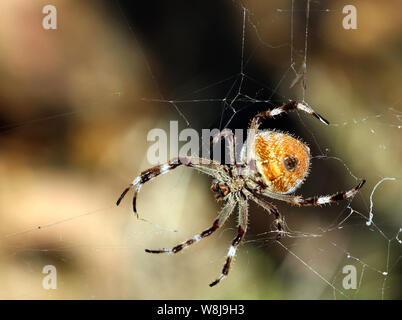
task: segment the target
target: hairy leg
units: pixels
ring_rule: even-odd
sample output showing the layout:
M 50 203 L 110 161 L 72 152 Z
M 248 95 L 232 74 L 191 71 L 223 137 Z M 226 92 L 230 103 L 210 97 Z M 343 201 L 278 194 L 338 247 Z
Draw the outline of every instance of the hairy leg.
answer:
M 245 234 L 247 229 L 248 213 L 248 205 L 246 200 L 239 201 L 239 218 L 238 233 L 235 239 L 233 240 L 228 252 L 227 257 L 220 276 L 214 281 L 210 285 L 210 287 L 214 286 L 227 276 L 230 270 L 231 264 L 234 257 L 236 253 L 237 248 L 241 242 Z
M 271 214 L 275 216 L 275 220 L 274 221 L 276 228 L 277 233 L 276 240 L 280 240 L 284 232 L 283 223 L 283 221 L 281 215 L 276 207 L 270 203 L 264 198 L 261 196 L 256 194 L 252 194 L 250 197 L 252 200 Z
M 218 216 L 218 218 L 214 221 L 212 226 L 208 229 L 196 235 L 192 238 L 184 242 L 177 245 L 171 249 L 167 249 L 153 250 L 146 249 L 145 251 L 149 253 L 166 253 L 170 254 L 172 253 L 176 253 L 184 249 L 206 237 L 209 236 L 225 223 L 225 222 L 232 212 L 236 205 L 232 198 L 230 198 Z
M 222 166 L 217 162 L 205 159 L 194 157 L 177 157 L 172 159 L 167 163 L 155 166 L 142 172 L 139 176 L 135 178 L 131 184 L 125 189 L 117 201 L 115 205 L 119 205 L 121 201 L 125 196 L 130 189 L 135 188 L 134 192 L 133 201 L 133 209 L 134 213 L 138 216 L 136 208 L 136 202 L 137 196 L 143 184 L 155 178 L 160 175 L 164 174 L 176 168 L 181 165 L 194 168 L 197 170 L 207 174 L 211 176 L 216 176 L 218 172 L 222 172 Z

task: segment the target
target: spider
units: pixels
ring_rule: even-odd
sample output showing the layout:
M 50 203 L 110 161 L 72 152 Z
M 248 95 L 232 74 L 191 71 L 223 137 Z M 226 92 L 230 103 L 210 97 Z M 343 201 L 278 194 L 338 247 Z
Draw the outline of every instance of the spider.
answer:
M 213 177 L 211 188 L 217 200 L 222 200 L 226 202 L 212 226 L 188 240 L 177 245 L 171 249 L 152 250 L 146 249 L 147 253 L 177 253 L 204 238 L 208 237 L 224 224 L 237 205 L 239 209 L 237 235 L 231 243 L 221 274 L 210 284 L 211 288 L 217 284 L 229 274 L 230 268 L 238 247 L 245 235 L 248 223 L 248 200 L 253 201 L 273 215 L 276 228 L 276 240 L 280 240 L 285 231 L 281 215 L 275 206 L 269 202 L 267 198 L 283 201 L 298 206 L 318 206 L 352 198 L 365 183 L 363 178 L 358 185 L 348 191 L 325 196 L 315 196 L 306 198 L 292 194 L 303 182 L 309 173 L 310 161 L 310 150 L 307 145 L 289 134 L 271 130 L 258 130 L 263 118 L 272 118 L 277 115 L 294 110 L 298 110 L 308 113 L 329 126 L 329 122 L 303 103 L 293 101 L 275 108 L 256 114 L 250 124 L 246 140 L 241 150 L 241 163 L 236 163 L 235 144 L 235 136 L 229 129 L 225 129 L 213 138 L 212 143 L 216 143 L 223 138 L 228 138 L 229 144 L 230 165 L 224 165 L 212 160 L 187 156 L 173 158 L 167 163 L 155 166 L 142 172 L 122 193 L 116 204 L 118 205 L 130 189 L 134 188 L 133 205 L 133 210 L 137 217 L 136 200 L 141 187 L 144 183 L 181 165 L 193 168 Z

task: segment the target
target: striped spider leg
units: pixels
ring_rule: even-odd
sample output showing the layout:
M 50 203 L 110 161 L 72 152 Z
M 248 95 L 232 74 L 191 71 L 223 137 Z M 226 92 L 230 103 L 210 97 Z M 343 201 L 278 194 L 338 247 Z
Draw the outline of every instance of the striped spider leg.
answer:
M 267 118 L 272 118 L 277 115 L 291 111 L 295 110 L 299 110 L 307 113 L 311 115 L 320 120 L 323 124 L 329 125 L 329 122 L 326 120 L 312 109 L 305 104 L 294 101 L 283 105 L 279 107 L 261 112 L 254 116 L 251 122 L 249 129 L 252 130 L 258 130 L 261 123 L 262 119 Z
M 250 165 L 253 155 L 252 151 L 252 146 L 254 143 L 255 137 L 257 133 L 263 119 L 266 118 L 272 118 L 277 115 L 291 111 L 298 110 L 305 112 L 311 115 L 320 120 L 323 124 L 329 125 L 329 122 L 305 104 L 294 101 L 292 101 L 279 107 L 261 112 L 254 116 L 252 120 L 248 129 L 247 138 L 247 152 L 246 163 Z
M 230 163 L 231 165 L 235 165 L 236 163 L 236 138 L 232 130 L 226 128 L 221 131 L 213 137 L 212 141 L 212 145 L 214 145 L 220 141 L 222 139 L 229 139 L 228 142 L 228 147 Z
M 133 201 L 133 211 L 138 219 L 139 217 L 136 207 L 136 202 L 137 196 L 143 184 L 152 179 L 158 176 L 166 173 L 176 168 L 181 165 L 193 168 L 204 173 L 214 177 L 219 176 L 223 172 L 222 167 L 219 163 L 206 159 L 195 157 L 177 157 L 172 159 L 167 163 L 155 166 L 142 172 L 139 176 L 136 177 L 133 181 L 123 192 L 116 203 L 117 207 L 130 189 L 135 188 L 134 192 Z
M 264 209 L 270 214 L 274 215 L 275 218 L 274 223 L 276 227 L 276 240 L 279 241 L 284 233 L 284 229 L 283 222 L 281 215 L 277 208 L 272 204 L 268 202 L 265 198 L 258 194 L 254 193 L 250 196 L 250 199 L 254 201 L 257 205 L 261 206 Z
M 230 270 L 231 264 L 233 260 L 237 250 L 237 248 L 240 244 L 245 234 L 247 229 L 248 219 L 248 203 L 246 199 L 238 200 L 239 206 L 239 220 L 237 236 L 234 238 L 227 254 L 227 257 L 221 273 L 219 277 L 216 280 L 209 284 L 210 288 L 216 285 L 223 279 L 227 276 Z
M 177 245 L 171 249 L 166 249 L 152 250 L 146 249 L 145 251 L 149 253 L 166 253 L 170 254 L 172 253 L 176 253 L 184 249 L 206 237 L 211 235 L 213 233 L 220 227 L 224 224 L 233 211 L 236 205 L 236 203 L 232 197 L 232 195 L 230 195 L 225 206 L 223 208 L 217 218 L 213 223 L 211 227 L 196 235 L 190 239 L 184 242 Z
M 335 203 L 352 198 L 353 198 L 362 187 L 365 184 L 366 180 L 362 179 L 357 186 L 347 191 L 342 191 L 331 195 L 321 196 L 314 196 L 306 198 L 296 195 L 280 194 L 272 192 L 267 189 L 261 190 L 261 194 L 274 199 L 284 201 L 297 206 L 318 206 L 328 204 Z
M 284 201 L 297 206 L 319 206 L 327 204 L 335 203 L 352 198 L 353 198 L 366 182 L 366 180 L 362 179 L 357 186 L 352 189 L 325 196 L 315 196 L 306 198 L 296 195 L 280 194 L 269 191 L 268 189 L 261 189 L 255 192 L 248 187 L 247 190 L 252 194 L 248 197 L 275 217 L 274 223 L 275 223 L 277 235 L 275 240 L 279 241 L 285 232 L 281 215 L 276 207 L 267 201 L 267 200 L 264 196 L 274 199 Z M 259 181 L 259 186 L 263 185 L 263 188 L 268 188 L 262 184 L 264 182 Z

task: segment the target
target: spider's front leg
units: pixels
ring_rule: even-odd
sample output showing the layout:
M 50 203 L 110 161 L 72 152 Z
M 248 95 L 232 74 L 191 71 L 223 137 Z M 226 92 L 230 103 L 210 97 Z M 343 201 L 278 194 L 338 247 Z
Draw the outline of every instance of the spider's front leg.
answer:
M 261 112 L 254 116 L 252 120 L 248 129 L 247 136 L 247 149 L 246 163 L 248 164 L 252 163 L 253 154 L 252 153 L 254 141 L 256 135 L 261 124 L 263 119 L 270 118 L 272 119 L 275 116 L 295 110 L 299 110 L 307 113 L 311 115 L 320 120 L 323 124 L 329 125 L 329 122 L 326 120 L 312 109 L 306 105 L 306 104 L 294 101 L 291 102 L 275 108 Z
M 239 218 L 238 233 L 236 237 L 232 242 L 232 244 L 229 249 L 225 263 L 223 267 L 221 275 L 214 281 L 208 286 L 212 287 L 217 284 L 227 276 L 230 270 L 231 264 L 234 257 L 236 253 L 237 248 L 241 242 L 245 234 L 247 229 L 248 213 L 248 205 L 246 200 L 239 201 Z
M 277 115 L 291 111 L 295 110 L 299 110 L 307 113 L 311 115 L 320 120 L 323 124 L 329 125 L 329 122 L 305 104 L 293 101 L 273 109 L 258 113 L 252 120 L 249 129 L 256 131 L 261 123 L 262 119 L 267 118 L 272 118 Z
M 197 169 L 197 170 L 212 176 L 215 176 L 221 166 L 219 163 L 206 159 L 194 157 L 177 157 L 172 159 L 167 163 L 155 166 L 142 172 L 139 176 L 135 178 L 131 184 L 125 189 L 117 201 L 116 203 L 117 207 L 130 189 L 135 188 L 134 192 L 133 201 L 133 210 L 138 219 L 139 216 L 137 212 L 136 205 L 137 194 L 138 194 L 143 184 L 160 175 L 168 172 L 176 168 L 181 165 L 183 165 Z
M 219 142 L 222 139 L 226 140 L 228 137 L 228 145 L 230 164 L 232 165 L 236 164 L 236 138 L 232 130 L 228 129 L 224 129 L 214 136 L 211 142 L 213 146 Z

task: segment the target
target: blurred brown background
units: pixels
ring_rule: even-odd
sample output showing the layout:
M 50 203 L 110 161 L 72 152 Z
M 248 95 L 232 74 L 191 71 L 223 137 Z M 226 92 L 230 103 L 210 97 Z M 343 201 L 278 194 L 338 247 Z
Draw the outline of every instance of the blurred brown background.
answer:
M 235 233 L 235 218 L 220 232 L 176 256 L 147 255 L 144 248 L 170 247 L 210 226 L 220 207 L 209 190 L 210 178 L 182 167 L 143 187 L 138 202 L 139 214 L 153 223 L 137 221 L 131 211 L 131 199 L 125 199 L 119 208 L 114 205 L 121 191 L 141 171 L 150 166 L 146 158 L 148 131 L 154 128 L 169 129 L 169 120 L 178 120 L 181 128 L 188 126 L 196 129 L 222 127 L 233 115 L 231 107 L 223 110 L 222 98 L 233 99 L 238 91 L 236 76 L 240 71 L 242 36 L 242 5 L 247 9 L 244 58 L 246 78 L 241 89 L 242 97 L 231 106 L 237 111 L 227 127 L 246 128 L 251 117 L 258 111 L 289 99 L 302 99 L 301 83 L 289 89 L 295 75 L 290 66 L 291 1 L 153 1 L 133 3 L 129 1 L 56 1 L 2 0 L 0 8 L 0 299 L 321 299 L 344 298 L 337 290 L 341 290 L 351 298 L 392 299 L 401 297 L 400 246 L 396 238 L 401 222 L 401 116 L 401 1 L 311 1 L 308 40 L 306 101 L 333 124 L 327 127 L 304 115 L 291 114 L 263 124 L 294 133 L 309 143 L 315 156 L 328 155 L 323 159 L 314 159 L 310 177 L 299 192 L 305 195 L 326 194 L 355 186 L 357 178 L 367 178 L 367 184 L 350 205 L 367 218 L 369 211 L 371 190 L 384 177 L 395 177 L 396 181 L 384 181 L 373 194 L 375 227 L 367 227 L 364 219 L 355 212 L 351 215 L 346 203 L 329 207 L 300 209 L 277 203 L 290 229 L 309 235 L 282 239 L 283 247 L 272 241 L 272 218 L 255 205 L 250 205 L 250 225 L 245 244 L 241 248 L 228 278 L 212 290 L 208 285 L 220 272 L 228 246 Z M 296 70 L 300 69 L 304 55 L 305 1 L 295 1 L 293 52 Z M 58 30 L 44 30 L 42 9 L 45 4 L 55 4 L 58 15 Z M 357 266 L 359 290 L 344 290 L 342 268 L 348 264 Z M 42 267 L 53 264 L 58 270 L 58 289 L 44 291 Z M 358 30 L 344 30 L 342 8 L 348 4 L 356 5 Z M 151 99 L 191 101 L 177 104 L 182 117 L 173 104 L 156 102 Z M 258 103 L 254 99 L 272 100 L 272 104 Z M 330 282 L 325 283 L 314 270 Z

